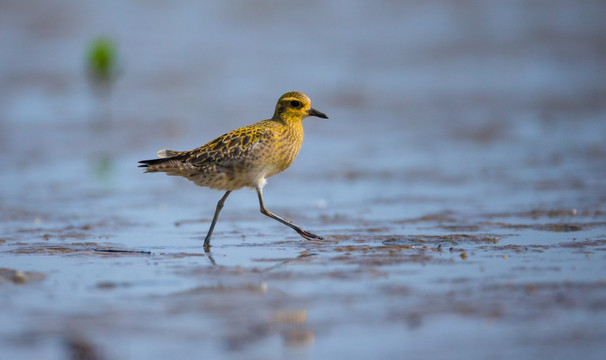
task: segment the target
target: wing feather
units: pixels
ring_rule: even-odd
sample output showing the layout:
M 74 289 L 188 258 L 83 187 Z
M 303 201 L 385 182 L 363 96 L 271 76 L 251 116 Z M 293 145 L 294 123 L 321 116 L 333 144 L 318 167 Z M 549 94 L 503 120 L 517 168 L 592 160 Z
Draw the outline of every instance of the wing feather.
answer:
M 277 133 L 270 128 L 275 124 L 267 120 L 256 124 L 231 131 L 196 149 L 181 152 L 165 149 L 158 151 L 159 158 L 155 159 L 139 161 L 141 167 L 145 167 L 147 172 L 163 171 L 169 172 L 173 169 L 190 169 L 204 167 L 207 165 L 215 165 L 231 167 L 240 163 L 245 159 L 255 158 L 257 154 L 264 152 L 267 148 L 277 140 Z
M 202 166 L 208 163 L 222 164 L 235 163 L 247 158 L 254 157 L 254 153 L 261 150 L 273 141 L 275 141 L 276 135 L 274 131 L 270 129 L 256 128 L 243 128 L 235 130 L 220 137 L 199 148 L 192 150 L 184 161 L 188 162 L 195 166 Z

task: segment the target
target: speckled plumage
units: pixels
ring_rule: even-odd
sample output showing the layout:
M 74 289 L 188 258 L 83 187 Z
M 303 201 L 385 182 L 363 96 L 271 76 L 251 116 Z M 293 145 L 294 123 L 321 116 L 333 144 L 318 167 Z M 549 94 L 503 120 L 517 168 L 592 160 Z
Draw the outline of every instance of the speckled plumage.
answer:
M 146 172 L 164 172 L 169 175 L 182 176 L 201 186 L 228 191 L 219 203 L 204 246 L 207 248 L 213 228 L 224 201 L 231 191 L 249 187 L 257 189 L 262 212 L 267 215 L 291 227 L 304 237 L 317 239 L 321 237 L 305 231 L 269 212 L 263 205 L 262 190 L 267 178 L 284 170 L 290 166 L 296 157 L 301 147 L 304 134 L 302 121 L 305 117 L 312 116 L 327 118 L 325 114 L 311 108 L 311 102 L 305 94 L 298 92 L 289 92 L 279 97 L 273 117 L 229 132 L 198 148 L 187 151 L 159 150 L 157 159 L 140 161 Z

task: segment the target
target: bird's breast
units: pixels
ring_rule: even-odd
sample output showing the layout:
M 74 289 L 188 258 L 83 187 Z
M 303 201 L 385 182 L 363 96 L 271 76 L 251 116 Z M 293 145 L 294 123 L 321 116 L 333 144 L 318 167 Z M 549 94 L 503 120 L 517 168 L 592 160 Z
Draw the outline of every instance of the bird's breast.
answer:
M 298 154 L 301 148 L 303 138 L 302 134 L 298 134 L 290 131 L 284 134 L 278 141 L 275 147 L 273 159 L 274 159 L 274 164 L 278 171 L 279 172 L 284 170 L 290 166 L 294 161 Z

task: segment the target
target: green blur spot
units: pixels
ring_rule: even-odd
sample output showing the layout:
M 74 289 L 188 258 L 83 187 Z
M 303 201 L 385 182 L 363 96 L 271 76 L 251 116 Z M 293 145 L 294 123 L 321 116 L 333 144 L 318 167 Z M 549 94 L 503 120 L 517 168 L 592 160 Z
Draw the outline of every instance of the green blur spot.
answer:
M 87 67 L 89 75 L 94 82 L 103 83 L 111 83 L 118 76 L 117 63 L 117 47 L 114 42 L 104 37 L 100 37 L 90 42 L 87 53 Z

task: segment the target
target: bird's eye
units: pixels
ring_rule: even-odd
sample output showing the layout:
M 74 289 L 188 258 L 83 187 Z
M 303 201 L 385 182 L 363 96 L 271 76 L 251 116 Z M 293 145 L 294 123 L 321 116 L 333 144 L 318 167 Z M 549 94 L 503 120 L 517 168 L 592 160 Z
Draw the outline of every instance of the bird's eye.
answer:
M 300 102 L 295 100 L 291 101 L 290 104 L 291 106 L 296 108 L 300 106 Z

